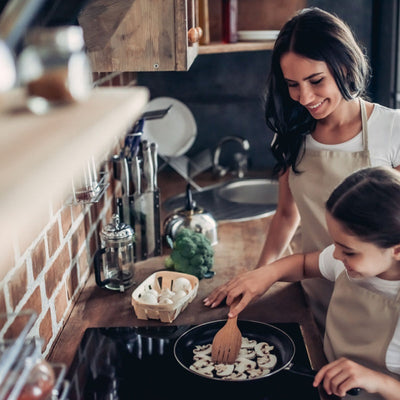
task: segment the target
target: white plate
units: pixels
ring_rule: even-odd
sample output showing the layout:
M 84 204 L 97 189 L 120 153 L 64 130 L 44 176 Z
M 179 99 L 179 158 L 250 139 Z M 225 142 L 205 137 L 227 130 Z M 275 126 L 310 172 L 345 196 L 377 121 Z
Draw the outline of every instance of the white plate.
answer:
M 279 30 L 255 30 L 253 31 L 238 31 L 238 40 L 243 41 L 248 41 L 267 40 L 275 40 L 279 34 Z
M 143 139 L 147 140 L 150 142 L 156 142 L 158 146 L 158 152 L 161 156 L 176 157 L 185 154 L 193 144 L 196 138 L 197 132 L 197 126 L 193 115 L 188 107 L 183 103 L 176 99 L 168 97 L 159 97 L 150 101 L 146 106 L 144 112 L 167 108 L 172 105 L 171 109 L 163 118 L 152 120 L 145 120 L 143 128 Z

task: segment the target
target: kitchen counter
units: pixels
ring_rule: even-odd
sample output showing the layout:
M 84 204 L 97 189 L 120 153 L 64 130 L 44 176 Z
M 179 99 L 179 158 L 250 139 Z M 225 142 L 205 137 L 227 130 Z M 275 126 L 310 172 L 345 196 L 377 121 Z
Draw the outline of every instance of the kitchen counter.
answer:
M 48 361 L 61 362 L 70 365 L 86 328 L 94 327 L 141 326 L 155 326 L 163 324 L 157 320 L 138 320 L 131 304 L 131 292 L 147 277 L 154 272 L 163 268 L 163 261 L 169 251 L 165 250 L 164 255 L 139 262 L 135 265 L 135 286 L 125 293 L 113 292 L 96 286 L 94 275 L 91 275 L 54 347 L 48 356 Z M 225 319 L 228 310 L 225 305 L 212 310 L 203 305 L 202 300 L 215 288 L 239 272 L 254 268 L 271 218 L 264 218 L 245 222 L 219 222 L 218 227 L 219 242 L 215 247 L 214 278 L 201 280 L 197 296 L 175 320 L 173 325 L 190 324 L 198 324 L 213 320 Z M 322 344 L 299 283 L 275 283 L 265 295 L 249 306 L 240 314 L 239 319 L 247 319 L 270 323 L 287 322 L 298 322 L 301 327 L 313 369 L 318 369 L 326 362 L 323 353 Z M 184 190 L 185 184 L 175 177 L 171 181 L 166 174 L 160 174 L 159 180 L 163 199 Z M 167 180 L 168 184 L 163 192 L 163 185 Z M 322 394 L 321 399 L 330 398 Z

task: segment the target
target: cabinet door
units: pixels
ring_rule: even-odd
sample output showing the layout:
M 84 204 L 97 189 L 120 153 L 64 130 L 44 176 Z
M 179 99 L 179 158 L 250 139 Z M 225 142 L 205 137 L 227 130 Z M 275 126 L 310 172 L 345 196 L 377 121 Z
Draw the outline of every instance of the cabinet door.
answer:
M 128 0 L 124 1 L 106 0 L 92 0 L 82 11 L 78 19 L 83 29 L 88 53 L 91 60 L 93 71 L 98 72 L 127 71 L 183 71 L 189 69 L 198 52 L 198 43 L 190 44 L 188 40 L 188 31 L 195 20 L 193 16 L 195 12 L 194 0 Z

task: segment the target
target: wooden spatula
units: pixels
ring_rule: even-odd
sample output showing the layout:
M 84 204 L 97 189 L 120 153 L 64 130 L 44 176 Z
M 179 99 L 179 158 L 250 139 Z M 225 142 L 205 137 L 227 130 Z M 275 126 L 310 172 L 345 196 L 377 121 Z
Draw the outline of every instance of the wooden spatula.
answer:
M 218 331 L 214 337 L 212 344 L 212 361 L 216 363 L 233 364 L 237 357 L 241 346 L 242 340 L 242 335 L 237 325 L 237 316 L 232 318 L 228 318 L 224 326 Z M 231 308 L 239 302 L 239 298 L 232 303 Z

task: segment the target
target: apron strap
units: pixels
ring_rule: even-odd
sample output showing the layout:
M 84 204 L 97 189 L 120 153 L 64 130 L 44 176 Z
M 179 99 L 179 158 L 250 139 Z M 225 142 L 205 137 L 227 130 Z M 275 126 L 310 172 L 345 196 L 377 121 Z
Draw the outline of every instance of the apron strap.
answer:
M 368 122 L 365 104 L 363 100 L 360 97 L 359 99 L 361 111 L 362 127 L 362 135 L 363 147 L 363 151 L 368 150 Z

